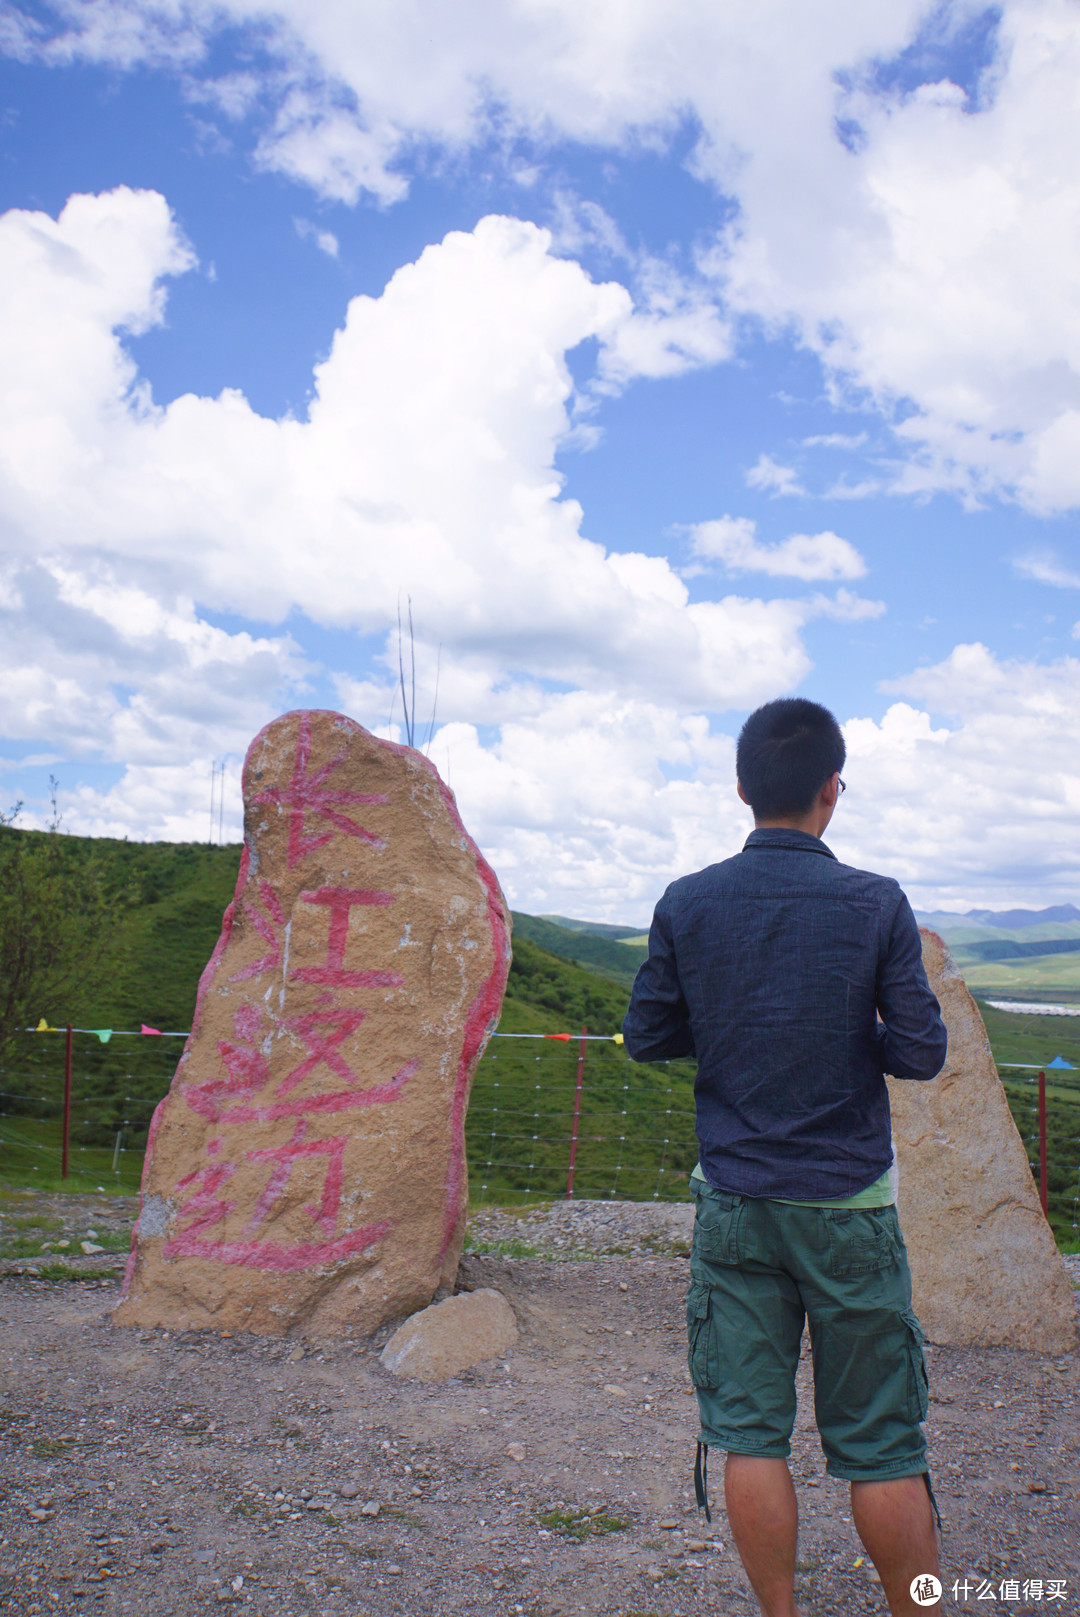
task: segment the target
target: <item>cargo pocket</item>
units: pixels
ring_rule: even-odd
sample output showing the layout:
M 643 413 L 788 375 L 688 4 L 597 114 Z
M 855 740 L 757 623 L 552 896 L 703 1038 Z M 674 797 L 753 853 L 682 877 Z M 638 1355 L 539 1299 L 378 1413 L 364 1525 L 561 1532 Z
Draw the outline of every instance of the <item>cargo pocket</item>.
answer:
M 695 1283 L 689 1287 L 687 1299 L 688 1362 L 691 1379 L 696 1389 L 716 1390 L 720 1380 L 720 1365 L 718 1333 L 712 1316 L 711 1290 L 707 1285 Z
M 745 1201 L 740 1197 L 711 1189 L 698 1192 L 693 1239 L 694 1254 L 705 1262 L 727 1266 L 739 1264 L 739 1233 L 745 1210 Z
M 928 1378 L 923 1349 L 924 1337 L 920 1322 L 912 1309 L 904 1309 L 900 1316 L 907 1332 L 909 1370 L 908 1379 L 909 1413 L 912 1422 L 922 1422 L 927 1418 L 929 1399 Z
M 887 1268 L 898 1261 L 901 1249 L 899 1231 L 894 1208 L 876 1210 L 829 1210 L 827 1227 L 829 1247 L 828 1272 L 832 1277 L 842 1279 Z

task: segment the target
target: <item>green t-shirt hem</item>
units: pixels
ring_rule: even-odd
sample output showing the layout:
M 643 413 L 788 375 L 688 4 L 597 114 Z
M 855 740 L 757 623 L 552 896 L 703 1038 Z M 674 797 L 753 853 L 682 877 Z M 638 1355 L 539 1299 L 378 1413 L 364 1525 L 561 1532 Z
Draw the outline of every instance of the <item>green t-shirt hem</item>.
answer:
M 859 1209 L 885 1207 L 895 1205 L 895 1195 L 889 1169 L 876 1180 L 853 1196 L 829 1199 L 807 1200 L 784 1198 L 763 1198 L 786 1205 L 839 1209 Z M 698 1163 L 691 1175 L 691 1181 L 696 1180 L 702 1183 L 708 1183 Z

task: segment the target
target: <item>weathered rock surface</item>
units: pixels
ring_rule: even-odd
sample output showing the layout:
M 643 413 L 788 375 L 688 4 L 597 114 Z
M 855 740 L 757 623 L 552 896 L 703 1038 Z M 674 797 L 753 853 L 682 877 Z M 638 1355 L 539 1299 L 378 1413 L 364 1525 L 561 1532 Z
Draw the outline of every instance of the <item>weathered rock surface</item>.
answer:
M 244 766 L 245 842 L 236 894 L 200 986 L 192 1031 L 171 1086 L 152 1123 L 139 1216 L 117 1323 L 324 1336 L 347 1330 L 366 1333 L 429 1302 L 456 1275 L 467 1207 L 464 1120 L 473 1071 L 498 1017 L 509 964 L 509 916 L 495 877 L 462 827 L 451 793 L 421 754 L 377 738 L 341 714 L 295 711 L 273 722 L 253 741 Z
M 945 1345 L 968 1346 L 999 1345 L 1057 1353 L 1076 1347 L 1075 1314 L 1067 1272 L 1041 1208 L 1024 1146 L 1011 1116 L 982 1019 L 945 944 L 936 933 L 922 929 L 923 955 L 931 987 L 940 1001 L 949 1036 L 948 1060 L 942 1074 L 929 1084 L 888 1080 L 899 1171 L 898 1210 L 911 1262 L 915 1306 L 929 1340 Z
M 452 1296 L 413 1315 L 393 1334 L 380 1356 L 382 1364 L 394 1374 L 434 1383 L 458 1374 L 476 1364 L 495 1357 L 513 1347 L 518 1339 L 518 1328 L 512 1308 L 500 1292 L 487 1288 Z

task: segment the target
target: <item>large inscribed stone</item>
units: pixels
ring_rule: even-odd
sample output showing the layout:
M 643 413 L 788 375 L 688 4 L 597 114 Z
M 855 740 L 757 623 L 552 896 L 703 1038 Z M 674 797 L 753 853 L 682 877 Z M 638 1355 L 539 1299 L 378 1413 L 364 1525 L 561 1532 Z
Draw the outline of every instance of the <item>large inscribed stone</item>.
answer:
M 1056 1353 L 1076 1347 L 1076 1316 L 1070 1281 L 1041 1207 L 1025 1149 L 1013 1121 L 982 1019 L 944 942 L 937 934 L 922 928 L 923 957 L 931 987 L 939 999 L 949 1035 L 948 1057 L 941 1076 L 929 1083 L 888 1080 L 899 1171 L 898 1211 L 911 1263 L 915 1306 L 929 1340 L 945 1345 L 972 1346 L 1004 1345 Z
M 244 765 L 245 841 L 236 893 L 200 984 L 193 1026 L 171 1087 L 151 1125 L 138 1221 L 117 1323 L 318 1335 L 363 1331 L 422 1307 L 456 1275 L 468 1202 L 463 1123 L 474 1069 L 497 1019 L 509 965 L 509 916 L 495 877 L 464 830 L 450 792 L 422 754 L 376 738 L 350 719 L 330 712 L 293 712 L 274 721 L 253 741 Z

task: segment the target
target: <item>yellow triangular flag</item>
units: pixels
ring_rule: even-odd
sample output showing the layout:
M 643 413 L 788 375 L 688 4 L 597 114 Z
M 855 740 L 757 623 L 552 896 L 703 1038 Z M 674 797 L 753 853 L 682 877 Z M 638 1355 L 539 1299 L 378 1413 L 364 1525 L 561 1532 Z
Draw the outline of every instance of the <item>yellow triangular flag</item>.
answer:
M 624 1044 L 624 1035 L 620 1032 L 612 1036 L 612 1041 L 619 1045 Z
M 47 1025 L 46 1019 L 42 1016 L 34 1031 L 39 1032 L 56 1031 Z

